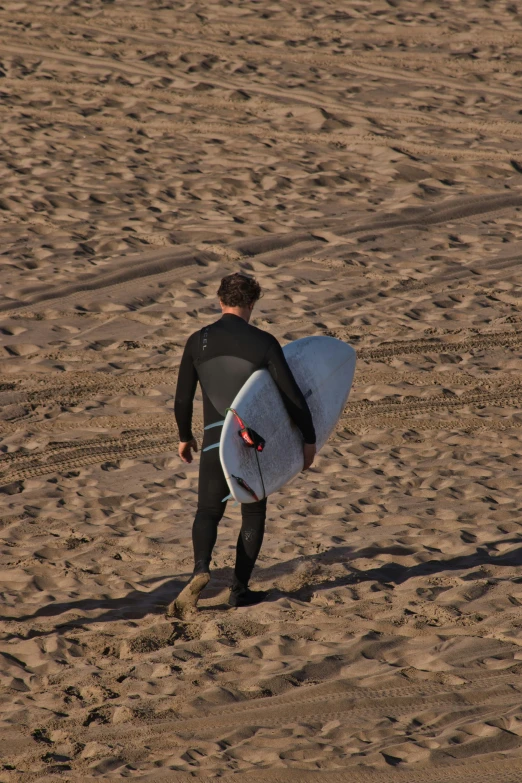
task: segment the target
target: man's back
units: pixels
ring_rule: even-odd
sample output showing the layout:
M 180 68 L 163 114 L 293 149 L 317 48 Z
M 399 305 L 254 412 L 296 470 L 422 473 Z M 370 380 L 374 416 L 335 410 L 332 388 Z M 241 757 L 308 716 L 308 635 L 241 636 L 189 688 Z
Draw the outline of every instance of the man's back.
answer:
M 227 409 L 248 378 L 258 369 L 267 367 L 277 385 L 290 416 L 301 430 L 306 443 L 315 443 L 315 434 L 308 406 L 287 364 L 282 349 L 274 336 L 251 325 L 237 315 L 226 313 L 219 320 L 194 333 L 188 340 L 180 367 L 176 397 L 175 411 L 182 440 L 189 440 L 192 436 L 190 429 L 190 421 L 192 414 L 192 401 L 198 379 L 203 393 L 204 419 L 206 428 L 223 420 Z

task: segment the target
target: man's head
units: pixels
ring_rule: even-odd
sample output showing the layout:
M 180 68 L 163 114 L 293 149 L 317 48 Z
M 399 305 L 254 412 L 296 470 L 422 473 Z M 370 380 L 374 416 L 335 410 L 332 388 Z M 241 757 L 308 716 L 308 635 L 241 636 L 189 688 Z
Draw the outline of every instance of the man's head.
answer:
M 255 304 L 261 296 L 261 287 L 255 278 L 242 273 L 233 273 L 222 278 L 220 286 L 217 292 L 223 312 L 234 313 L 248 321 L 253 308 Z

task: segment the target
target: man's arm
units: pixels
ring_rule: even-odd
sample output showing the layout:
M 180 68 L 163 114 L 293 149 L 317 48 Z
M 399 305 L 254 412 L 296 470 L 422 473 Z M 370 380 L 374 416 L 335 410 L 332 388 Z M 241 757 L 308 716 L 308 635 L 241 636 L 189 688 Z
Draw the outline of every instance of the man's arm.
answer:
M 315 444 L 316 436 L 311 414 L 307 402 L 296 381 L 284 356 L 283 350 L 275 338 L 266 355 L 267 367 L 279 390 L 288 413 L 303 435 L 304 443 L 310 445 Z
M 182 460 L 188 462 L 192 462 L 191 448 L 197 451 L 197 446 L 192 434 L 192 423 L 193 401 L 197 385 L 198 378 L 194 363 L 192 350 L 193 340 L 197 338 L 197 334 L 190 337 L 185 347 L 180 365 L 176 390 L 174 408 L 175 416 L 179 432 L 180 444 L 179 453 Z

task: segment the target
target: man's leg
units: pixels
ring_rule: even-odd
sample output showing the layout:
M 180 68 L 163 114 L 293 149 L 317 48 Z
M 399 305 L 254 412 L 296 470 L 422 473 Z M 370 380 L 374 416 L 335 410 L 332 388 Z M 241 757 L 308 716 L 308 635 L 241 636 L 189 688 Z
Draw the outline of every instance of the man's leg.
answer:
M 217 531 L 219 523 L 225 511 L 226 504 L 223 499 L 229 492 L 219 458 L 219 449 L 215 448 L 201 453 L 198 490 L 198 506 L 192 529 L 192 538 L 194 554 L 194 569 L 193 574 L 189 582 L 167 610 L 167 614 L 174 614 L 182 620 L 194 612 L 201 592 L 210 579 L 210 565 L 212 553 L 217 537 Z
M 235 571 L 229 603 L 233 606 L 246 606 L 261 602 L 267 595 L 267 591 L 253 591 L 248 588 L 248 584 L 263 541 L 265 526 L 267 499 L 266 498 L 258 502 L 247 504 L 242 504 L 242 526 L 237 542 Z

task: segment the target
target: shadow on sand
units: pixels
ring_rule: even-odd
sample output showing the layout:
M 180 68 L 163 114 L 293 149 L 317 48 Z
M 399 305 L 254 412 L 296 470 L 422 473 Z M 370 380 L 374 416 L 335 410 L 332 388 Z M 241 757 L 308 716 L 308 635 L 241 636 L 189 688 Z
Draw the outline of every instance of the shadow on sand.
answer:
M 346 575 L 303 586 L 293 592 L 272 591 L 268 599 L 274 601 L 284 596 L 305 601 L 318 591 L 373 581 L 391 588 L 413 578 L 456 571 L 470 571 L 462 578 L 468 580 L 485 577 L 475 571 L 483 566 L 518 567 L 522 564 L 522 546 L 499 556 L 489 552 L 497 543 L 520 543 L 520 537 L 484 543 L 471 554 L 447 559 L 431 559 L 411 566 L 389 563 L 362 571 L 351 565 L 349 561 L 360 558 L 370 558 L 385 554 L 400 556 L 412 555 L 415 551 L 405 546 L 380 547 L 376 545 L 357 550 L 350 547 L 338 547 L 316 555 L 301 557 L 256 570 L 257 579 L 264 583 L 295 571 L 304 564 L 309 564 L 312 570 L 317 566 L 336 563 L 344 563 L 347 571 Z M 188 578 L 187 574 L 180 578 L 169 579 L 151 590 L 133 590 L 123 597 L 112 599 L 107 597 L 48 603 L 33 613 L 15 617 L 0 616 L 0 621 L 26 622 L 40 618 L 57 617 L 72 611 L 87 612 L 102 610 L 96 617 L 75 617 L 58 624 L 52 629 L 41 630 L 33 629 L 24 634 L 11 634 L 27 638 L 83 627 L 94 623 L 113 622 L 119 620 L 137 620 L 151 614 L 162 615 L 166 606 L 176 595 Z M 224 580 L 231 575 L 230 567 L 213 570 L 213 575 Z M 143 586 L 160 580 L 155 578 L 142 581 Z M 222 605 L 211 608 L 223 609 Z M 517 578 L 513 581 L 521 581 L 522 577 Z

